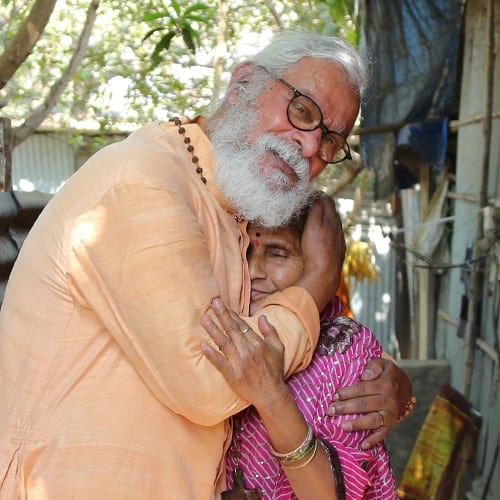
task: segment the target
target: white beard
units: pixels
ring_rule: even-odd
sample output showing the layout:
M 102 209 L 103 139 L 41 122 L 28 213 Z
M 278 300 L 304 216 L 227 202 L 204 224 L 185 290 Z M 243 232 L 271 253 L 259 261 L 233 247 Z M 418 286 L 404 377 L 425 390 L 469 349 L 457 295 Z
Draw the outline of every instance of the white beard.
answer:
M 310 162 L 301 156 L 296 146 L 272 134 L 261 136 L 255 144 L 250 144 L 248 131 L 252 129 L 253 121 L 249 116 L 246 108 L 246 120 L 242 118 L 245 114 L 239 114 L 239 119 L 231 119 L 226 114 L 225 119 L 218 121 L 213 130 L 211 138 L 217 156 L 216 179 L 220 189 L 247 220 L 271 228 L 285 225 L 293 215 L 308 203 L 312 192 L 310 180 Z M 279 156 L 293 169 L 297 176 L 296 184 L 292 185 L 288 176 L 277 168 L 269 169 L 272 173 L 263 177 L 261 170 L 264 155 L 270 151 Z

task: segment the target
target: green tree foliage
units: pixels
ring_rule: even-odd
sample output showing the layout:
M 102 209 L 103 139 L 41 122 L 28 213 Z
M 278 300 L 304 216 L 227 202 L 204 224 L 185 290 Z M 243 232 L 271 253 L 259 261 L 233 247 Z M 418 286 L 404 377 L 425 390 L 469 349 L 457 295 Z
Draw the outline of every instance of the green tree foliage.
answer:
M 207 0 L 200 2 L 185 0 L 149 0 L 143 1 L 101 0 L 86 53 L 44 125 L 103 129 L 132 128 L 149 120 L 164 120 L 175 114 L 193 115 L 207 112 L 214 99 L 214 80 L 225 82 L 230 68 L 243 57 L 263 45 L 272 32 L 283 27 L 302 26 L 329 33 L 340 33 L 356 43 L 356 0 L 310 0 L 305 2 L 264 0 Z M 91 0 L 58 0 L 42 35 L 31 53 L 0 92 L 0 113 L 18 123 L 44 102 L 46 97 L 65 70 L 73 54 L 85 21 L 85 16 Z M 0 4 L 0 53 L 14 37 L 36 0 L 3 0 Z M 214 73 L 215 54 L 222 63 L 219 76 Z M 223 8 L 227 16 L 227 28 L 220 29 Z

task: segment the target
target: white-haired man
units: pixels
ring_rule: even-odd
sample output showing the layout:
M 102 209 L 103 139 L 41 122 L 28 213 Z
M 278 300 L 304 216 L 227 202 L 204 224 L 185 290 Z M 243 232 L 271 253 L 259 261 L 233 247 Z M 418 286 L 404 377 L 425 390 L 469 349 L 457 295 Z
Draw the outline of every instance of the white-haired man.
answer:
M 347 137 L 357 115 L 365 79 L 363 67 L 355 51 L 342 41 L 307 33 L 284 33 L 251 60 L 235 68 L 225 99 L 212 118 L 144 126 L 124 141 L 97 152 L 64 186 L 40 216 L 24 244 L 9 281 L 0 318 L 0 498 L 99 499 L 209 499 L 223 489 L 223 456 L 231 431 L 226 419 L 246 406 L 201 352 L 201 342 L 210 340 L 199 321 L 216 296 L 244 318 L 249 314 L 250 281 L 245 256 L 249 241 L 245 230 L 248 219 L 272 227 L 283 223 L 310 198 L 310 181 L 328 164 L 350 157 Z M 344 249 L 340 224 L 332 203 L 321 199 L 312 206 L 304 234 L 305 274 L 295 286 L 271 296 L 263 310 L 286 347 L 285 368 L 287 375 L 308 366 L 319 331 L 319 313 L 338 286 L 338 273 L 325 272 L 321 262 L 342 261 Z M 381 408 L 380 398 L 363 398 L 345 403 L 344 409 L 366 409 L 365 426 L 381 424 L 369 413 Z M 384 406 L 385 415 L 399 416 L 401 395 L 397 394 Z M 256 317 L 244 319 L 258 331 Z M 372 387 L 356 393 L 381 393 Z

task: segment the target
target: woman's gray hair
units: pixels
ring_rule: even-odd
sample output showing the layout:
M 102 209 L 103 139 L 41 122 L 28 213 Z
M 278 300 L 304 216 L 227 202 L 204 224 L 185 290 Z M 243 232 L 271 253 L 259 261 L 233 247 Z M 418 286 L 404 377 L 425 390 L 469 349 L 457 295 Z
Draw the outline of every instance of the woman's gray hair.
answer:
M 269 45 L 250 58 L 254 63 L 264 67 L 277 76 L 281 76 L 302 58 L 309 57 L 331 61 L 340 66 L 345 72 L 347 79 L 361 97 L 368 83 L 368 73 L 365 65 L 355 48 L 347 42 L 339 37 L 326 36 L 315 32 L 295 31 L 284 31 L 275 34 Z

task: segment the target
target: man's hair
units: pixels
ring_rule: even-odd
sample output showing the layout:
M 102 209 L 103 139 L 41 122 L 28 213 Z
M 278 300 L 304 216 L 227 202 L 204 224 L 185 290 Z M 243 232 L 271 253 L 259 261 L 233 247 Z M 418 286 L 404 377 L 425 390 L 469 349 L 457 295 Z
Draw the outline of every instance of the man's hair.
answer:
M 251 58 L 254 63 L 263 66 L 277 76 L 281 76 L 301 59 L 307 57 L 322 59 L 335 63 L 343 69 L 347 78 L 360 97 L 368 84 L 367 68 L 355 48 L 341 38 L 323 35 L 314 32 L 296 31 L 283 31 L 275 34 L 269 45 Z

